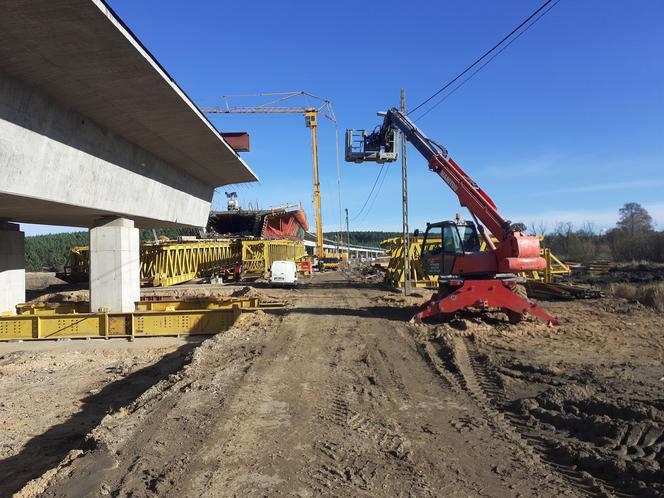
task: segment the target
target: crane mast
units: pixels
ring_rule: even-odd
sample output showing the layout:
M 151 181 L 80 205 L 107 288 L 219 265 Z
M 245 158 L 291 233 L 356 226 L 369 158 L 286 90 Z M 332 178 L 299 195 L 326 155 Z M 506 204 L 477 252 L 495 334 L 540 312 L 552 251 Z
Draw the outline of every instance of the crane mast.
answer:
M 324 247 L 319 173 L 318 152 L 318 143 L 317 130 L 319 113 L 336 124 L 336 118 L 330 102 L 305 92 L 285 92 L 283 93 L 270 93 L 229 96 L 224 96 L 225 106 L 201 109 L 204 113 L 211 114 L 299 114 L 304 116 L 306 127 L 311 129 L 313 176 L 314 187 L 313 191 L 314 213 L 316 232 L 316 246 L 315 255 L 321 265 L 325 256 Z M 231 106 L 228 101 L 232 97 L 241 97 L 244 96 L 269 96 L 277 98 L 260 106 L 247 107 Z M 321 104 L 317 106 L 293 107 L 277 105 L 299 96 L 317 101 Z

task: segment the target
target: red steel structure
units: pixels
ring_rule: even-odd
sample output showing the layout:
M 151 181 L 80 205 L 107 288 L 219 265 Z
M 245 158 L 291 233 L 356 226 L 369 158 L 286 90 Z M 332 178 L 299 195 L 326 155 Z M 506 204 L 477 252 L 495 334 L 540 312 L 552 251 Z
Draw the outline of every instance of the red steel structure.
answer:
M 274 214 L 270 214 L 265 217 L 265 225 L 262 232 L 262 236 L 267 239 L 294 239 L 303 240 L 304 232 L 308 231 L 309 228 L 304 211 L 300 210 L 280 212 Z
M 299 206 L 285 205 L 277 208 L 262 210 L 251 210 L 237 209 L 210 213 L 207 229 L 208 232 L 214 232 L 218 235 L 248 237 L 268 239 L 280 239 L 303 240 L 305 233 L 310 229 L 304 210 Z

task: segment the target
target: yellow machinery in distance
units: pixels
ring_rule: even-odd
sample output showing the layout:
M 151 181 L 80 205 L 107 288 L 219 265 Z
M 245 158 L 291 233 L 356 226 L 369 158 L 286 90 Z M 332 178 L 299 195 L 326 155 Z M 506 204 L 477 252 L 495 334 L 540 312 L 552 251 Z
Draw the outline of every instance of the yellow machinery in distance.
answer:
M 321 200 L 318 161 L 318 142 L 317 137 L 318 115 L 321 114 L 336 125 L 336 118 L 330 101 L 302 91 L 297 92 L 287 92 L 246 94 L 223 96 L 225 107 L 202 108 L 201 111 L 207 114 L 302 114 L 305 118 L 305 124 L 311 131 L 313 166 L 314 199 L 316 234 L 316 249 L 315 253 L 320 265 L 325 257 L 321 209 Z M 230 106 L 231 99 L 238 97 L 276 97 L 263 105 L 249 107 Z M 291 100 L 302 96 L 305 101 L 305 106 L 283 107 L 283 102 Z M 308 100 L 317 101 L 317 106 L 308 105 Z
M 238 239 L 202 239 L 196 241 L 182 242 L 178 241 L 142 242 L 140 250 L 140 274 L 141 284 L 153 286 L 168 286 L 182 283 L 195 278 L 208 277 L 219 275 L 241 263 L 242 253 L 242 242 Z M 58 274 L 58 277 L 71 283 L 78 283 L 87 281 L 89 277 L 89 246 L 77 246 L 71 248 L 68 259 L 63 272 Z

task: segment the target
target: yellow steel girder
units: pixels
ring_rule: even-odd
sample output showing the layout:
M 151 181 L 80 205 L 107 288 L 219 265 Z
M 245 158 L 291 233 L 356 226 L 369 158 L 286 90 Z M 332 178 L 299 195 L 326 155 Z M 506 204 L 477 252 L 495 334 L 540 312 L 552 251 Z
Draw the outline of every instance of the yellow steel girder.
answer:
M 240 241 L 235 239 L 217 239 L 186 242 L 169 241 L 156 243 L 145 242 L 141 244 L 140 255 L 140 277 L 143 284 L 155 286 L 169 286 L 185 282 L 195 278 L 200 278 L 220 274 L 226 269 L 231 268 L 241 261 L 242 253 Z M 65 268 L 65 279 L 69 276 L 71 281 L 86 281 L 89 274 L 89 246 L 77 246 L 71 248 L 68 262 Z
M 139 311 L 131 313 L 84 313 L 62 314 L 30 314 L 0 317 L 0 341 L 13 340 L 28 340 L 74 338 L 102 338 L 123 337 L 127 338 L 157 336 L 169 336 L 201 334 L 215 334 L 231 328 L 242 312 L 239 307 L 199 310 L 161 311 Z
M 142 284 L 165 287 L 185 282 L 193 279 L 217 275 L 241 262 L 247 275 L 261 276 L 268 272 L 273 262 L 279 260 L 299 262 L 308 256 L 302 241 L 284 239 L 276 240 L 254 240 L 224 239 L 222 240 L 199 240 L 188 242 L 169 241 L 157 243 L 142 243 L 140 254 L 140 276 Z M 85 281 L 89 272 L 89 248 L 85 246 L 77 246 L 70 250 L 69 260 L 65 268 L 65 279 L 69 276 L 71 281 Z
M 154 286 L 168 286 L 185 282 L 192 279 L 210 276 L 223 273 L 224 270 L 240 262 L 241 256 L 241 249 L 239 241 L 233 240 L 200 240 L 193 242 L 169 242 L 154 244 L 143 244 L 141 251 L 141 279 Z
M 202 298 L 178 300 L 174 299 L 164 299 L 139 301 L 135 303 L 135 311 L 168 311 L 191 310 L 220 309 L 237 307 L 241 309 L 258 308 L 261 304 L 256 297 L 231 297 L 227 298 Z M 85 301 L 78 302 L 48 303 L 31 303 L 16 305 L 17 315 L 53 315 L 90 313 L 89 302 Z
M 390 286 L 398 288 L 403 287 L 405 278 L 403 248 L 403 237 L 395 237 L 382 241 L 379 245 L 386 250 L 386 253 L 390 258 L 386 272 L 385 283 Z M 425 288 L 436 288 L 438 285 L 437 276 L 430 276 L 426 274 L 420 261 L 421 248 L 423 237 L 410 237 L 409 242 L 410 278 L 412 287 Z M 440 239 L 435 240 L 428 240 L 427 245 L 433 248 L 440 245 Z

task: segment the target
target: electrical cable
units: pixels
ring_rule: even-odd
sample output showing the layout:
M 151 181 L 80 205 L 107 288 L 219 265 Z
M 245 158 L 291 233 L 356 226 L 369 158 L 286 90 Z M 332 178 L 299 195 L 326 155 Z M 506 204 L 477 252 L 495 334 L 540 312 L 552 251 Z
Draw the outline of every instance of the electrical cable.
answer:
M 424 117 L 453 94 L 487 65 L 495 58 L 506 49 L 515 41 L 526 32 L 557 4 L 561 0 L 556 0 L 551 6 L 538 17 L 535 19 L 519 33 L 506 44 L 497 52 L 494 54 L 465 79 L 444 96 L 416 118 L 414 121 L 416 122 Z
M 465 69 L 441 88 L 429 97 L 409 111 L 409 115 L 413 113 L 444 91 L 461 78 L 506 41 L 513 35 L 544 9 L 555 0 L 546 0 L 543 4 L 508 34 Z
M 389 171 L 389 168 L 386 168 L 385 173 L 382 178 L 371 203 L 368 209 L 365 213 L 362 219 L 363 222 L 367 217 L 371 211 L 379 194 L 385 179 Z
M 358 219 L 361 214 L 362 214 L 370 199 L 375 189 L 385 166 L 385 164 L 381 164 L 381 167 L 376 178 L 367 198 L 364 203 L 358 214 L 353 217 L 350 221 L 354 221 Z

